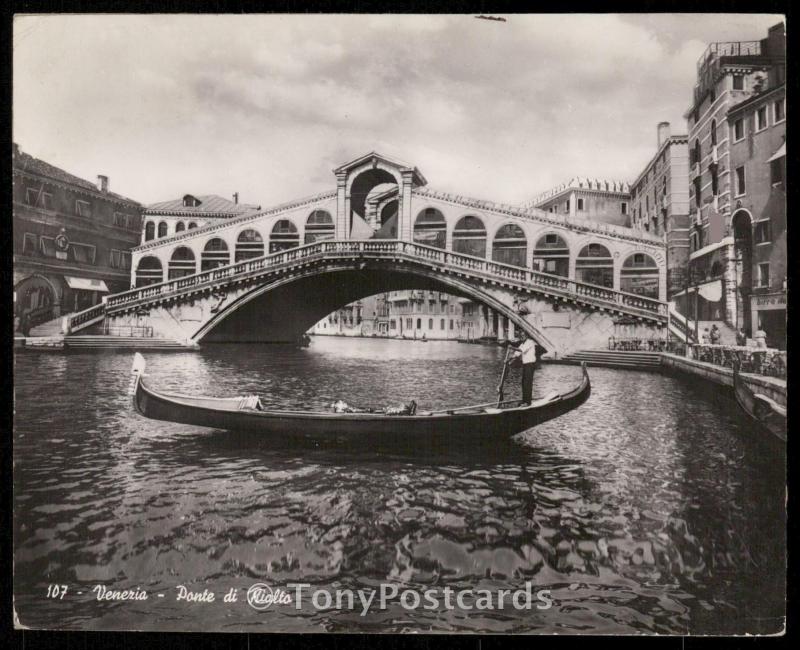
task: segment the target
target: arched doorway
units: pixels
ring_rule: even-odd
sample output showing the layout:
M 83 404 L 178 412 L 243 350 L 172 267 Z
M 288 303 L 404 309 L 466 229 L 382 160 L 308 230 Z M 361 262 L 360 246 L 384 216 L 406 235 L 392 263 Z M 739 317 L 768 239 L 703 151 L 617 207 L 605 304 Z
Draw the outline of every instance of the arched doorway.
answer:
M 168 279 L 170 280 L 195 274 L 196 272 L 196 265 L 194 253 L 188 247 L 182 246 L 175 249 L 170 259 L 168 266 Z
M 397 179 L 389 171 L 376 167 L 361 172 L 355 177 L 350 187 L 350 196 L 351 217 L 347 225 L 349 234 L 353 227 L 354 214 L 367 222 L 366 206 L 367 198 L 378 185 L 386 185 L 381 189 L 385 191 L 398 187 Z
M 326 210 L 314 210 L 309 216 L 306 222 L 304 243 L 308 244 L 335 238 L 335 225 L 332 217 Z
M 654 259 L 649 255 L 642 253 L 633 253 L 626 258 L 622 265 L 619 290 L 655 299 L 659 299 L 659 269 Z
M 230 255 L 226 242 L 220 238 L 213 238 L 207 242 L 201 255 L 201 271 L 205 271 L 230 264 Z
M 459 253 L 485 258 L 486 256 L 487 233 L 483 221 L 479 218 L 471 215 L 463 217 L 457 222 L 453 231 L 453 251 Z
M 24 332 L 23 321 L 27 319 L 27 327 L 30 328 L 54 318 L 58 315 L 56 312 L 57 296 L 55 288 L 44 276 L 34 275 L 21 281 L 15 288 L 15 330 Z
M 159 283 L 163 281 L 163 269 L 161 261 L 157 257 L 151 256 L 145 256 L 139 260 L 135 274 L 135 283 L 137 287 L 147 286 L 147 285 Z
M 235 250 L 235 262 L 241 261 L 254 258 L 263 257 L 265 249 L 264 243 L 260 233 L 253 229 L 246 229 L 241 232 L 237 238 Z
M 738 210 L 733 216 L 731 221 L 734 238 L 734 242 L 736 289 L 736 329 L 743 327 L 747 336 L 752 336 L 751 317 L 751 303 L 750 299 L 752 292 L 752 257 L 753 247 L 752 218 L 746 210 Z
M 608 249 L 603 245 L 596 243 L 591 243 L 581 249 L 576 260 L 576 281 L 612 289 L 614 285 L 613 272 L 613 259 Z
M 521 267 L 526 267 L 527 248 L 527 239 L 522 229 L 517 224 L 506 224 L 499 229 L 495 235 L 492 248 L 492 257 L 493 261 Z
M 547 273 L 564 277 L 569 277 L 569 259 L 570 253 L 569 248 L 565 240 L 559 235 L 555 233 L 548 233 L 539 238 L 534 248 L 533 255 L 533 268 L 541 272 Z
M 271 232 L 269 244 L 269 254 L 300 246 L 300 238 L 297 228 L 291 220 L 283 219 L 276 222 Z
M 427 208 L 419 213 L 414 224 L 413 233 L 413 241 L 422 244 L 442 249 L 446 247 L 446 222 L 443 214 L 438 210 L 434 208 Z

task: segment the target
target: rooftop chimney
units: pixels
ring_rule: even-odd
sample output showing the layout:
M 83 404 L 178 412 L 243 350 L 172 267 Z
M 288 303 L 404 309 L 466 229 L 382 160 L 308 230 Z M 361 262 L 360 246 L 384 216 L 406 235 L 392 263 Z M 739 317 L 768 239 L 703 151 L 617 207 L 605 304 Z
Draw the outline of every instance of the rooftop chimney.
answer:
M 239 194 L 238 192 L 234 192 L 233 195 L 234 203 L 237 204 L 238 204 Z
M 97 178 L 98 179 L 97 184 L 98 189 L 103 193 L 107 193 L 109 188 L 109 180 L 107 176 L 103 175 L 98 175 Z
M 665 121 L 658 124 L 657 132 L 658 146 L 659 149 L 665 141 L 669 139 L 671 133 L 670 128 L 670 123 Z

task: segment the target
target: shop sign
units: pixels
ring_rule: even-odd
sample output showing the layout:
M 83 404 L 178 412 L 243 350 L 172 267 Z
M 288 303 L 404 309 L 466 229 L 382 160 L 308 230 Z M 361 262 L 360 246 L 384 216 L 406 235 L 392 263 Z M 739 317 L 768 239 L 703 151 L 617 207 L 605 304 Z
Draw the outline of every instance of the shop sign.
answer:
M 786 309 L 787 298 L 785 293 L 776 293 L 772 294 L 751 296 L 751 305 L 754 310 L 771 310 Z

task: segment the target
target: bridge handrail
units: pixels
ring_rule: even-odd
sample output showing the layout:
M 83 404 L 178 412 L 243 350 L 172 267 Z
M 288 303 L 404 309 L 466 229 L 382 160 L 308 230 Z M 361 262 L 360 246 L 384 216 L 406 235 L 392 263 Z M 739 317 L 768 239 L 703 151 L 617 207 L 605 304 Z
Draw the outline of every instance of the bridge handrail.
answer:
M 195 274 L 137 288 L 107 297 L 107 308 L 111 309 L 149 298 L 155 298 L 243 274 L 274 268 L 293 261 L 334 254 L 394 253 L 407 255 L 455 267 L 469 269 L 490 276 L 557 290 L 569 295 L 590 298 L 640 310 L 666 317 L 666 303 L 651 298 L 585 283 L 576 280 L 517 266 L 442 249 L 418 243 L 399 240 L 324 240 L 215 268 Z
M 66 333 L 73 331 L 79 327 L 79 326 L 102 317 L 106 314 L 106 307 L 105 303 L 101 302 L 85 310 L 69 314 L 65 317 L 67 324 L 67 329 Z

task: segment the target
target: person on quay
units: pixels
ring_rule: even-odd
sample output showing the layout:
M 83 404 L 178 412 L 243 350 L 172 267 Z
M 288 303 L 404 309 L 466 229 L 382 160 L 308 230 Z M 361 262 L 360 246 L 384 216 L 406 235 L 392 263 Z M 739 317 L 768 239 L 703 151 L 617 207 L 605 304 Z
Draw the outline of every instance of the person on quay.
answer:
M 742 347 L 746 346 L 747 338 L 746 334 L 743 327 L 740 327 L 736 334 L 736 342 L 737 346 Z
M 522 332 L 520 342 L 518 346 L 512 346 L 515 351 L 514 355 L 509 359 L 508 364 L 517 359 L 521 359 L 522 369 L 522 401 L 526 404 L 530 404 L 532 399 L 532 392 L 533 380 L 537 358 L 537 344 L 524 332 Z
M 711 344 L 713 345 L 717 345 L 720 343 L 721 333 L 716 324 L 712 324 L 711 330 L 709 335 Z
M 704 345 L 708 345 L 710 342 L 710 333 L 708 328 L 706 327 L 703 331 L 701 335 L 701 343 Z
M 758 348 L 767 349 L 767 334 L 761 324 L 759 327 L 753 336 L 755 342 L 755 346 Z

